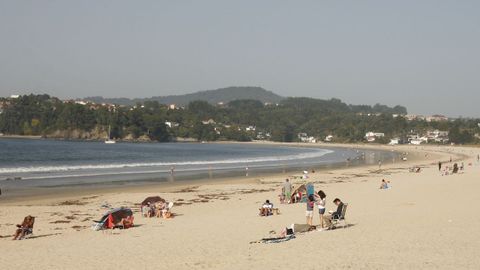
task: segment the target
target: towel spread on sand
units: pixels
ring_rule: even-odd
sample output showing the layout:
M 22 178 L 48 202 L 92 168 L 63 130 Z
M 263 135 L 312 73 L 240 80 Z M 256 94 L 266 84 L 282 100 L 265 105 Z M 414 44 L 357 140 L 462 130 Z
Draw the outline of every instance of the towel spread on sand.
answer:
M 295 236 L 294 235 L 290 235 L 285 237 L 265 238 L 261 239 L 263 240 L 258 241 L 254 241 L 250 242 L 250 244 L 257 243 L 267 243 L 265 244 L 274 243 L 279 243 L 288 241 L 295 238 Z

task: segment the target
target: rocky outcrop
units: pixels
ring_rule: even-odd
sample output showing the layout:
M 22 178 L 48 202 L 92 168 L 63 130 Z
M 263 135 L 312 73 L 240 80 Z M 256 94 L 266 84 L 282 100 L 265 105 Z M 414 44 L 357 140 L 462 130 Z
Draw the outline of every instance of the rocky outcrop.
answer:
M 107 132 L 96 128 L 95 129 L 88 131 L 81 130 L 77 129 L 65 130 L 56 130 L 50 133 L 44 135 L 46 136 L 43 136 L 47 138 L 68 139 L 91 140 L 103 140 L 107 138 L 108 136 Z
M 100 141 L 105 140 L 108 136 L 108 132 L 100 127 L 96 127 L 95 129 L 88 131 L 76 129 L 66 130 L 56 130 L 47 134 L 42 137 L 46 138 L 62 139 L 71 140 L 95 140 Z M 114 138 L 121 141 L 136 142 L 150 142 L 151 140 L 147 135 L 143 135 L 135 139 L 132 134 L 128 134 L 122 138 Z

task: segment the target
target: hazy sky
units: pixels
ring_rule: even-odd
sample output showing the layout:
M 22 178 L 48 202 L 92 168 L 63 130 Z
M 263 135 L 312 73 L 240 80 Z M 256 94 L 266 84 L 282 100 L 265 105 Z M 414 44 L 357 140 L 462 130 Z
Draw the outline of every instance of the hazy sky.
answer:
M 336 0 L 296 1 L 267 0 L 243 1 L 124 1 L 10 0 L 0 0 L 0 97 L 16 93 L 46 93 L 63 98 L 102 95 L 108 97 L 147 97 L 157 95 L 179 94 L 229 86 L 260 86 L 285 96 L 335 97 L 354 104 L 369 104 L 406 105 L 410 113 L 459 115 L 480 117 L 480 1 L 405 0 L 397 1 Z

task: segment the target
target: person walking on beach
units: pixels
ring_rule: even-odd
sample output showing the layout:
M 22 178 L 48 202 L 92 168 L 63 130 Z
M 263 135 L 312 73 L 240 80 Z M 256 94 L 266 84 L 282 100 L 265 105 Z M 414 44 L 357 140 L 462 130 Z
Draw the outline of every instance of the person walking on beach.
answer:
M 290 183 L 288 178 L 287 178 L 283 186 L 284 191 L 285 199 L 288 204 L 291 202 L 291 195 L 292 187 L 291 183 Z
M 323 228 L 324 226 L 324 222 L 323 218 L 325 213 L 326 207 L 325 209 L 326 203 L 326 194 L 321 190 L 314 196 L 318 199 L 316 200 L 319 213 L 320 227 Z
M 313 222 L 313 212 L 315 203 L 315 199 L 313 194 L 309 195 L 307 200 L 306 207 L 307 207 L 306 212 L 306 221 L 308 225 L 312 226 Z
M 439 160 L 438 165 L 439 171 L 441 171 L 442 166 L 442 162 L 440 161 Z
M 379 170 L 380 170 L 382 165 L 382 161 L 380 159 L 378 162 Z

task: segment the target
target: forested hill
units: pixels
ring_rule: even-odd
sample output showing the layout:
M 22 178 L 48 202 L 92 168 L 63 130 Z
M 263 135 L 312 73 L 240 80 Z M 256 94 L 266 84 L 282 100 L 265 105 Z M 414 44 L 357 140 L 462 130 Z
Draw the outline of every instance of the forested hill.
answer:
M 298 133 L 306 133 L 317 138 L 323 138 L 327 135 L 333 135 L 340 141 L 357 142 L 363 140 L 366 132 L 370 131 L 383 132 L 388 136 L 399 136 L 410 130 L 433 128 L 430 123 L 408 121 L 401 115 L 406 114 L 406 108 L 401 106 L 391 107 L 383 105 L 349 105 L 338 99 L 325 100 L 309 98 L 285 98 L 277 104 L 268 104 L 253 99 L 235 100 L 225 104 L 212 104 L 205 101 L 192 101 L 183 108 L 172 109 L 155 101 L 146 101 L 140 106 L 125 106 L 65 101 L 46 95 L 26 95 L 16 98 L 0 98 L 0 133 L 8 135 L 38 135 L 71 139 L 105 139 L 108 131 L 111 127 L 111 137 L 126 140 L 143 140 L 169 141 L 179 138 L 185 138 L 210 141 L 219 140 L 229 140 L 246 141 L 254 139 L 269 139 L 275 141 L 296 141 Z
M 263 103 L 272 103 L 274 104 L 279 102 L 284 98 L 272 92 L 259 87 L 228 87 L 219 89 L 202 91 L 183 95 L 155 96 L 150 98 L 139 99 L 117 98 L 89 97 L 83 99 L 83 100 L 98 103 L 107 103 L 123 105 L 134 105 L 137 103 L 143 103 L 146 101 L 157 101 L 161 104 L 175 104 L 180 106 L 184 106 L 193 101 L 206 101 L 212 104 L 216 104 L 221 102 L 226 103 L 236 100 L 249 99 L 261 101 Z

